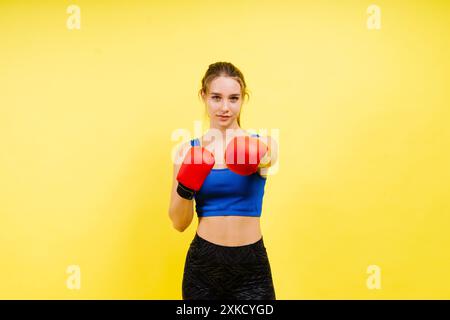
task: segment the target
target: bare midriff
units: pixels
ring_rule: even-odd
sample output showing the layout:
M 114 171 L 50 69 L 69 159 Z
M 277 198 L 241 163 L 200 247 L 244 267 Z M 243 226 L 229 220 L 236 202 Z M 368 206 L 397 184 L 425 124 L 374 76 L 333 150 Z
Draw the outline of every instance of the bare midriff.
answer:
M 224 246 L 240 246 L 254 243 L 261 239 L 262 236 L 260 226 L 260 217 L 234 216 L 213 216 L 211 217 L 199 217 L 199 222 L 197 230 L 197 234 L 202 238 L 213 243 Z

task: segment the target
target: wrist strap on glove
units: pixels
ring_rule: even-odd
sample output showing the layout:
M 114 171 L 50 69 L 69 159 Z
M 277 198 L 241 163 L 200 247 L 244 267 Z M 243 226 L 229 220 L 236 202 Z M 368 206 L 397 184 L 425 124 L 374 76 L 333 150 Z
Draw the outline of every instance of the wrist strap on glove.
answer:
M 179 182 L 177 188 L 177 192 L 181 197 L 186 199 L 188 200 L 192 200 L 194 196 L 195 192 L 195 191 L 183 185 Z

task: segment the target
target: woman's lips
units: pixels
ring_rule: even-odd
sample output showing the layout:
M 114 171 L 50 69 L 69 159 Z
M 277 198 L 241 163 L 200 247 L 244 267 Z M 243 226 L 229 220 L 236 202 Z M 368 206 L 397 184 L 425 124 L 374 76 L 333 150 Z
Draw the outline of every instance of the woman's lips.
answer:
M 219 116 L 217 117 L 221 120 L 226 120 L 231 117 L 229 116 Z

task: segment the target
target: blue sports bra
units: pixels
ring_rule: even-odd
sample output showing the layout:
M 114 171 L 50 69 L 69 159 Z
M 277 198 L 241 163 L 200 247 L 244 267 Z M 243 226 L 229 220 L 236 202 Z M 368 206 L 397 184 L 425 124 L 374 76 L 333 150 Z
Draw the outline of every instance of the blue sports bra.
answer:
M 227 168 L 221 168 L 217 169 L 212 169 L 206 178 L 200 190 L 194 196 L 195 198 L 197 217 L 219 216 L 252 216 L 257 217 L 261 216 L 263 198 L 266 179 L 257 172 L 247 176 L 240 175 Z M 191 146 L 200 146 L 199 138 L 191 140 Z M 260 136 L 257 134 L 252 134 L 252 136 Z

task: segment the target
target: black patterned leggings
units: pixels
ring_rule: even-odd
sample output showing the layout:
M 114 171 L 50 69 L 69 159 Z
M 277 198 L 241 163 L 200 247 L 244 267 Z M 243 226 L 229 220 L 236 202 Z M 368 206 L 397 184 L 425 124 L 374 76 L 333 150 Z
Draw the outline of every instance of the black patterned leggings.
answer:
M 202 238 L 196 233 L 194 238 L 187 253 L 184 270 L 182 286 L 182 295 L 184 300 L 200 299 L 201 300 L 213 300 L 222 299 L 231 300 L 235 299 L 240 300 L 276 300 L 270 266 L 265 246 L 264 247 L 263 238 L 252 244 L 240 246 L 224 246 L 212 243 Z

